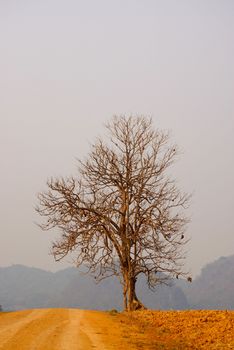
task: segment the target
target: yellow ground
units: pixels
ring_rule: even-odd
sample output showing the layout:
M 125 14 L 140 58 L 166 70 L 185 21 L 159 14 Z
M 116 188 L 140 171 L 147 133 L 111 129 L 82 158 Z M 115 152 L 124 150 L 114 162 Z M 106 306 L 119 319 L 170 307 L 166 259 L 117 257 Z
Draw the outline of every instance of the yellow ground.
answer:
M 112 349 L 109 345 L 108 334 L 111 334 L 112 321 L 112 317 L 105 313 L 90 311 L 85 311 L 73 309 L 35 309 L 25 311 L 5 313 L 0 313 L 0 349 L 3 350 L 27 350 L 75 350 L 94 349 L 99 350 Z M 108 329 L 107 334 L 104 338 L 107 345 L 107 349 L 102 340 L 102 333 Z
M 118 314 L 93 311 L 85 311 L 74 309 L 36 309 L 17 312 L 0 313 L 0 350 L 88 350 L 92 349 L 101 350 L 138 350 L 142 349 L 147 350 L 173 350 L 196 349 L 209 350 L 220 349 L 225 350 L 234 349 L 234 312 L 222 311 L 164 311 L 147 311 L 135 312 L 128 314 L 124 313 Z
M 138 349 L 145 349 L 149 350 L 153 349 L 176 350 L 223 350 L 234 349 L 234 311 L 193 310 L 189 311 L 149 311 L 135 312 L 127 316 L 123 321 L 128 329 L 128 333 L 129 339 L 134 340 L 134 344 L 138 344 Z

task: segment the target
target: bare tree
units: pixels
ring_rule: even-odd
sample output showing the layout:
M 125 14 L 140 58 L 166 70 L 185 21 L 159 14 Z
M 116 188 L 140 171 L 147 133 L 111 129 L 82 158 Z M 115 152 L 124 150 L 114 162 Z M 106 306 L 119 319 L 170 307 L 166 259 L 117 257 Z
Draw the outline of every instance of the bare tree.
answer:
M 74 252 L 76 257 L 76 265 L 86 264 L 88 271 L 94 274 L 97 281 L 113 275 L 118 276 L 123 287 L 124 310 L 133 310 L 145 307 L 136 296 L 136 283 L 138 275 L 143 274 L 147 277 L 148 286 L 152 288 L 172 277 L 187 276 L 183 271 L 184 254 L 182 248 L 187 241 L 184 230 L 188 219 L 182 214 L 187 205 L 189 196 L 180 192 L 177 188 L 175 182 L 168 177 L 167 169 L 173 162 L 178 153 L 177 147 L 168 145 L 168 134 L 164 132 L 153 129 L 152 120 L 142 117 L 114 117 L 106 127 L 110 138 L 107 143 L 100 139 L 93 145 L 86 161 L 79 161 L 79 172 L 78 177 L 51 179 L 48 183 L 48 191 L 38 195 L 39 204 L 36 209 L 40 215 L 46 218 L 45 222 L 40 226 L 45 230 L 57 227 L 61 230 L 61 236 L 59 240 L 53 243 L 52 250 L 55 260 L 61 260 L 68 254 Z

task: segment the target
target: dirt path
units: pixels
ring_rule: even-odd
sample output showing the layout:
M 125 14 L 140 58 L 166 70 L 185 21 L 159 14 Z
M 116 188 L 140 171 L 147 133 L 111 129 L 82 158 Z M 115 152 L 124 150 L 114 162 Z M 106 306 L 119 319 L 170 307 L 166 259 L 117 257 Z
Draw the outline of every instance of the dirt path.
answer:
M 92 325 L 94 319 L 102 324 L 102 313 L 72 309 L 39 309 L 37 310 L 31 310 L 1 314 L 0 321 L 0 350 L 9 350 L 13 349 L 28 350 L 87 350 L 91 349 L 102 350 L 107 350 L 99 333 L 98 327 Z M 105 320 L 105 314 L 103 316 Z
M 130 313 L 124 313 L 89 311 L 84 311 L 76 309 L 35 309 L 25 311 L 6 313 L 0 313 L 0 350 L 125 350 L 218 350 L 234 349 L 234 311 L 193 310 L 181 311 L 155 311 L 149 310 Z

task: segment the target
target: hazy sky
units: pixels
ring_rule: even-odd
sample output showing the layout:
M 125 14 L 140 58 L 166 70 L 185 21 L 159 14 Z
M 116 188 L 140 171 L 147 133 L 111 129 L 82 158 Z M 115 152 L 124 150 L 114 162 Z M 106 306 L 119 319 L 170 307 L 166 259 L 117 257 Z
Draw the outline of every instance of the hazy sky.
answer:
M 67 262 L 55 263 L 49 253 L 51 240 L 55 238 L 56 233 L 41 231 L 34 223 L 38 218 L 34 211 L 37 193 L 45 188 L 45 181 L 51 176 L 76 174 L 76 158 L 84 157 L 95 137 L 104 133 L 103 123 L 115 114 L 152 116 L 155 127 L 171 130 L 172 136 L 182 151 L 181 157 L 174 170 L 179 187 L 194 194 L 189 213 L 192 220 L 187 231 L 192 240 L 187 248 L 187 265 L 195 275 L 203 265 L 221 256 L 234 254 L 233 212 L 234 208 L 234 63 L 234 0 L 126 0 L 0 0 L 0 163 L 0 267 L 18 263 L 50 269 L 63 269 Z

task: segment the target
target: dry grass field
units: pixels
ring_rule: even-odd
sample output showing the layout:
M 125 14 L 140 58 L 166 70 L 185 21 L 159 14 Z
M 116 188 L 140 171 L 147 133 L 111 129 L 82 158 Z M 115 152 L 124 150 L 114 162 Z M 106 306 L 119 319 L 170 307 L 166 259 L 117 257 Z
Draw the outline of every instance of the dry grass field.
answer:
M 123 316 L 122 322 L 126 325 L 125 335 L 128 339 L 133 349 L 154 349 L 177 350 L 189 349 L 197 350 L 234 349 L 234 311 L 222 311 L 198 310 L 196 311 L 151 311 L 135 312 L 128 316 Z
M 147 350 L 160 349 L 168 350 L 199 349 L 209 350 L 218 349 L 234 349 L 234 311 L 139 311 L 128 314 L 124 313 L 88 311 L 73 309 L 36 309 L 17 312 L 0 313 L 0 350 L 84 350 L 94 349 L 99 350 L 138 350 L 143 349 Z

